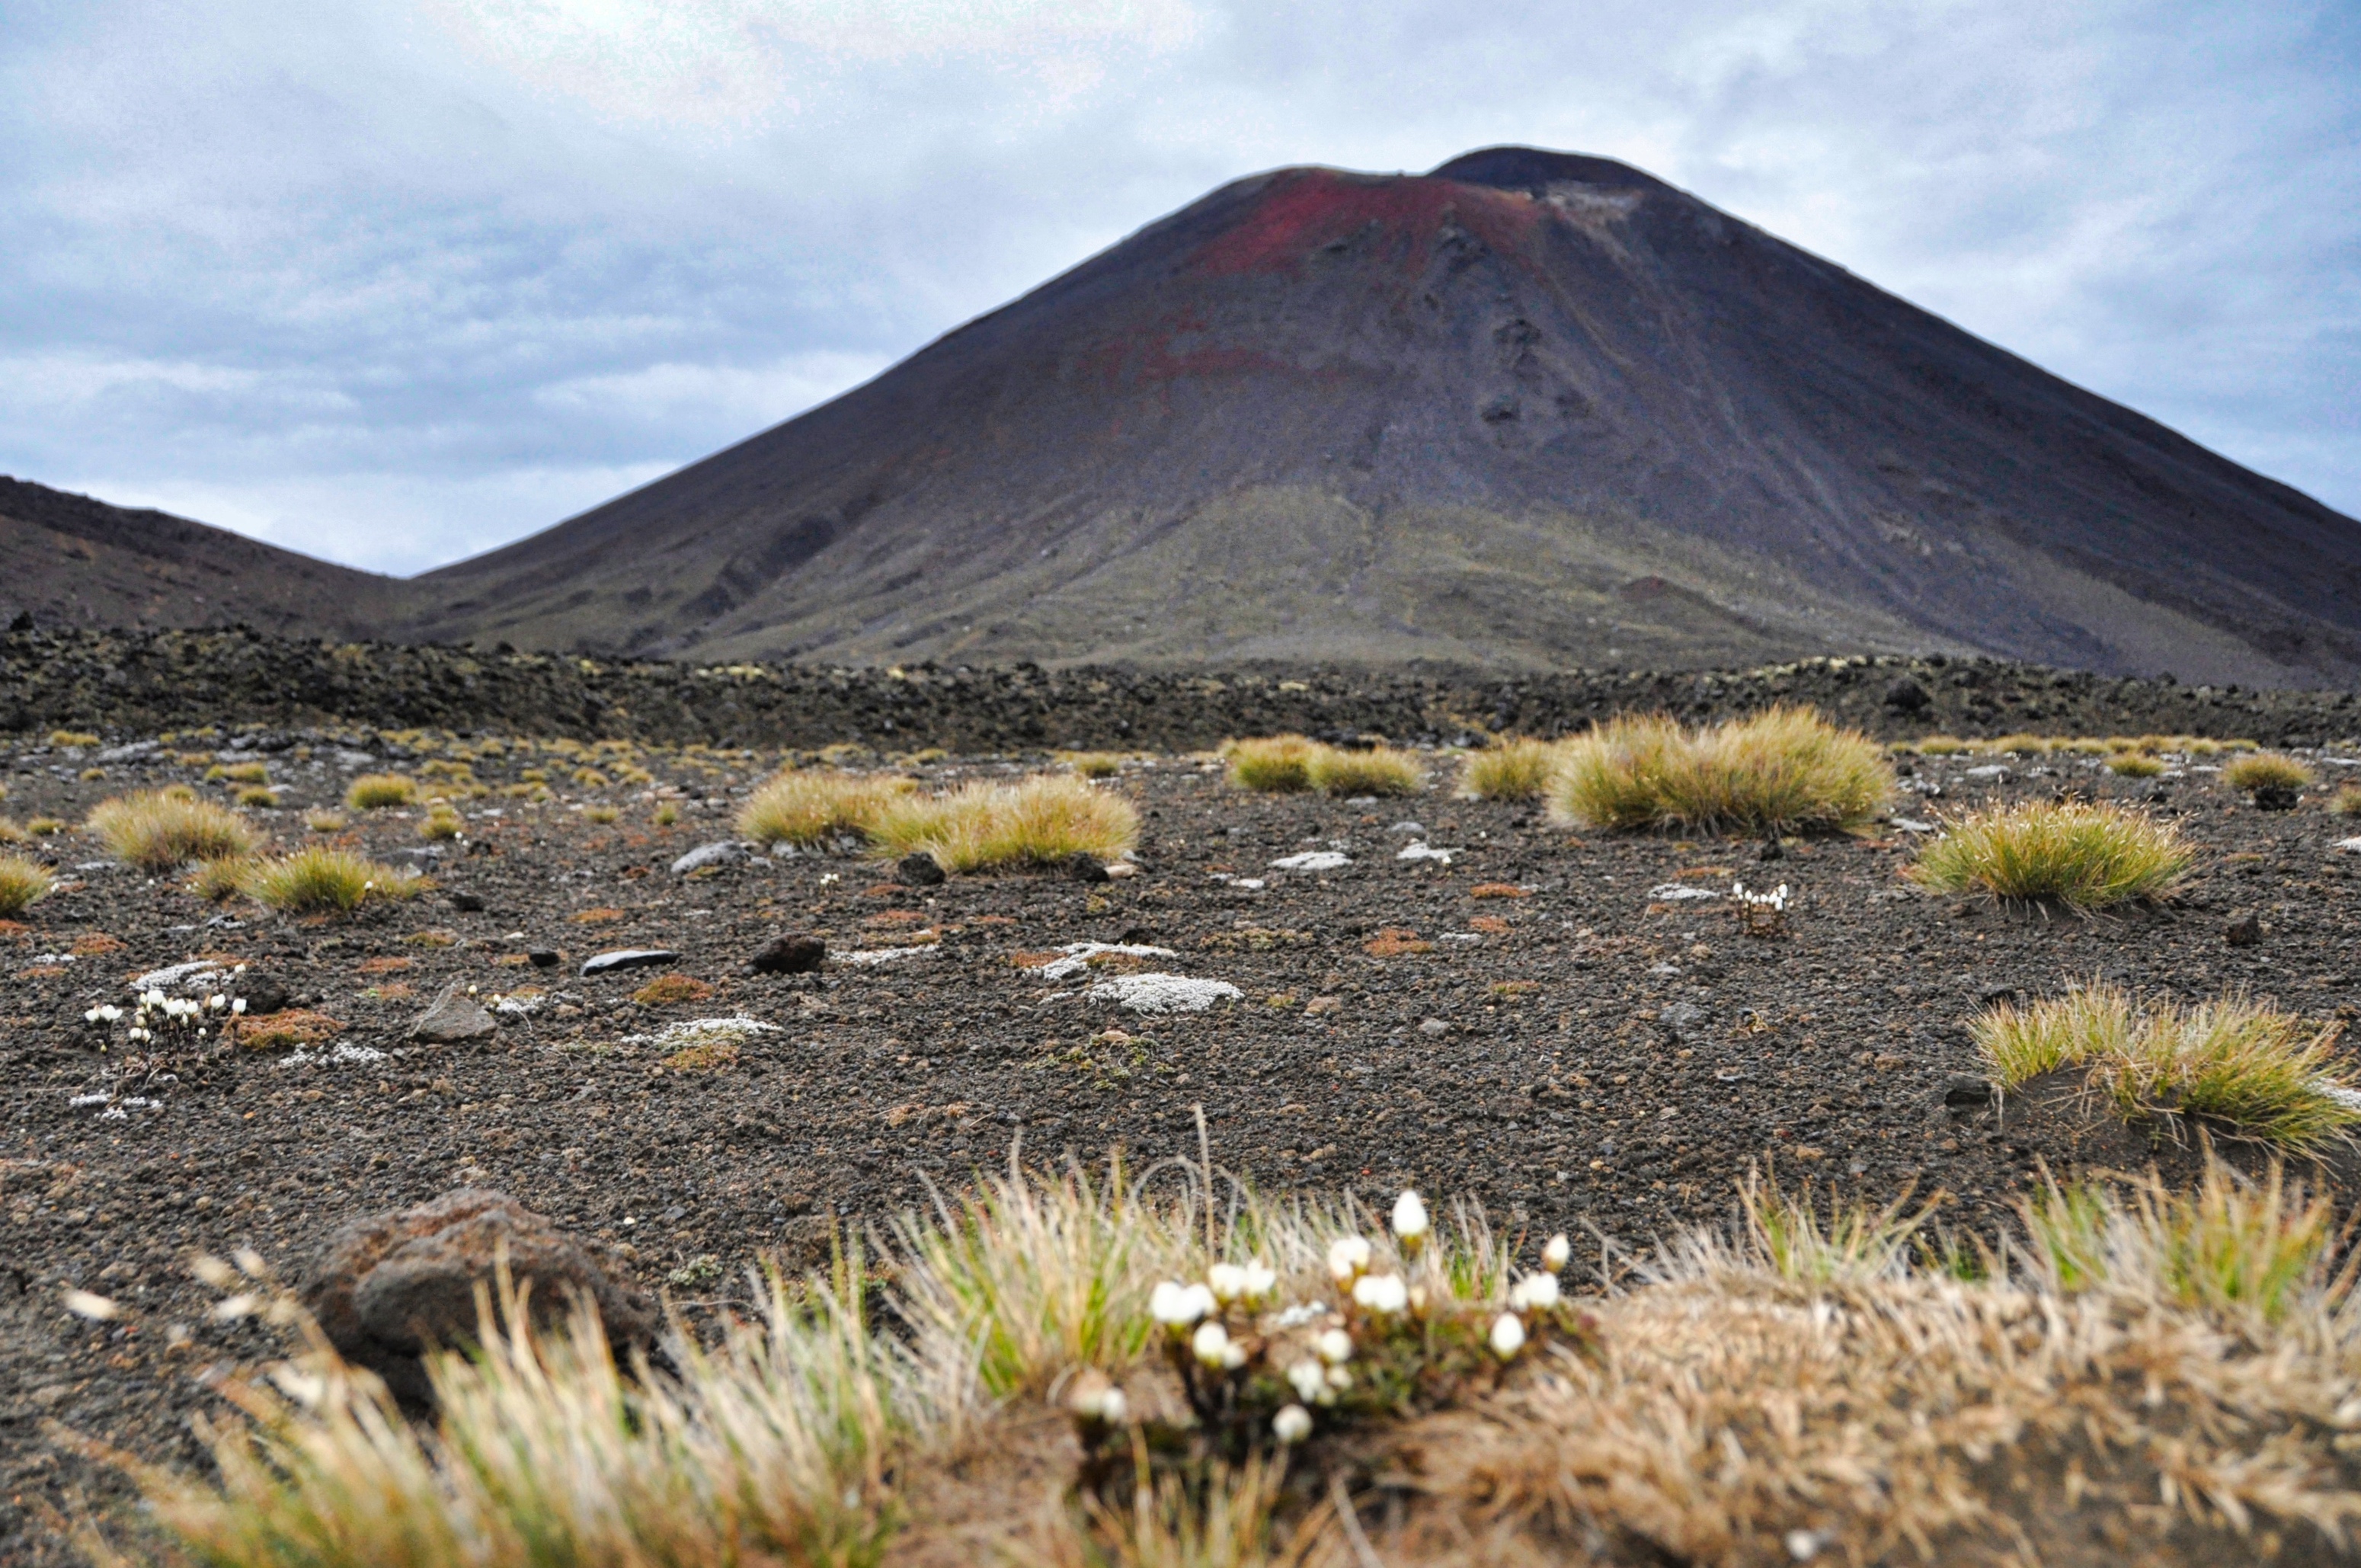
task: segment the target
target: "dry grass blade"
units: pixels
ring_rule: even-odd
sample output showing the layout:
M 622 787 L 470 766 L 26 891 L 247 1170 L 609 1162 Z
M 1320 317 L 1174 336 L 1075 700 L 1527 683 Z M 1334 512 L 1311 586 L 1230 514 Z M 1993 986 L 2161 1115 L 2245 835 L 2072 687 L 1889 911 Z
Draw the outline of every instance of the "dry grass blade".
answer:
M 1890 803 L 1894 787 L 1894 773 L 1881 747 L 1858 732 L 1837 729 L 1809 708 L 1781 707 L 1708 728 L 1691 730 L 1663 716 L 1622 716 L 1567 741 L 1551 787 L 1554 816 L 1583 827 L 1761 832 L 1789 828 L 1847 827 L 1869 820 Z
M 117 859 L 152 872 L 167 872 L 192 861 L 207 861 L 250 854 L 256 844 L 256 836 L 244 821 L 225 808 L 166 792 L 144 792 L 104 801 L 92 810 L 87 824 Z
M 1944 834 L 1924 850 L 1908 873 L 1923 885 L 1944 893 L 1983 892 L 2003 898 L 2055 900 L 2081 910 L 2100 909 L 2135 899 L 2161 897 L 2178 885 L 2192 857 L 2176 828 L 2113 804 L 2031 802 L 1975 811 L 1948 824 Z

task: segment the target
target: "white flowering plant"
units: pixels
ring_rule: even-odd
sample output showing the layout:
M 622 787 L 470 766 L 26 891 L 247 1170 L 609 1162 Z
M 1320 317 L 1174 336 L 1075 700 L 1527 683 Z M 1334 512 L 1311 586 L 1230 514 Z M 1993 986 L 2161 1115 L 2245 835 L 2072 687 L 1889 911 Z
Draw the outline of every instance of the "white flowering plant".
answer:
M 1790 889 L 1785 883 L 1770 891 L 1749 890 L 1741 882 L 1734 882 L 1731 888 L 1732 906 L 1739 918 L 1741 931 L 1750 937 L 1767 938 L 1782 935 L 1785 930 L 1785 913 L 1790 898 Z

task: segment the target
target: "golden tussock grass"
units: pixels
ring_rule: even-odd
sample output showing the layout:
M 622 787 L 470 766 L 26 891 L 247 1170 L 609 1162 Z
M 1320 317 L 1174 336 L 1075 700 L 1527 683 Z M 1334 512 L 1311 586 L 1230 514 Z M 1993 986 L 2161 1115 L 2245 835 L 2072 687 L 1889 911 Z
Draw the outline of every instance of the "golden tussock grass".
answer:
M 2222 781 L 2232 787 L 2250 794 L 2266 790 L 2301 790 L 2315 782 L 2310 770 L 2295 759 L 2273 752 L 2257 752 L 2237 756 L 2223 766 Z
M 2336 815 L 2347 817 L 2361 816 L 2361 784 L 2347 784 L 2339 787 L 2329 803 L 2329 809 Z
M 2361 1121 L 2361 1082 L 2334 1049 L 2341 1025 L 2312 1024 L 2241 995 L 2187 1004 L 2162 998 L 2142 1003 L 2116 986 L 2093 985 L 2026 1005 L 2000 1004 L 1971 1019 L 1971 1031 L 1999 1081 L 2011 1088 L 2048 1072 L 2080 1066 L 2127 1120 L 2173 1113 L 2211 1118 L 2230 1133 L 2304 1152 L 2349 1138 Z
M 0 854 L 0 918 L 14 919 L 32 905 L 49 895 L 57 883 L 54 873 L 42 862 L 17 854 Z
M 352 780 L 346 792 L 346 805 L 350 810 L 362 811 L 403 807 L 412 805 L 418 796 L 415 781 L 404 775 L 389 773 L 362 774 Z
M 1228 780 L 1237 787 L 1262 793 L 1323 792 L 1336 796 L 1411 795 L 1425 788 L 1426 764 L 1416 752 L 1380 745 L 1366 749 L 1340 748 L 1291 734 L 1225 741 L 1221 751 L 1229 763 Z
M 465 820 L 456 811 L 443 806 L 430 810 L 420 825 L 420 837 L 431 840 L 446 840 L 457 839 L 465 833 Z
M 1620 716 L 1564 743 L 1562 759 L 1551 786 L 1551 810 L 1559 820 L 1587 827 L 1755 832 L 1859 825 L 1883 811 L 1894 790 L 1894 773 L 1881 747 L 1859 732 L 1838 729 L 1810 708 L 1780 707 L 1707 728 L 1689 729 L 1664 716 Z
M 950 873 L 1048 866 L 1080 852 L 1110 861 L 1137 847 L 1139 821 L 1137 808 L 1123 795 L 1070 775 L 1038 775 L 1012 784 L 976 783 L 940 795 L 901 795 L 889 802 L 866 828 L 880 853 L 901 855 L 924 851 Z
M 1543 795 L 1558 762 L 1559 748 L 1549 741 L 1510 736 L 1467 756 L 1463 764 L 1459 794 L 1471 798 L 1504 801 L 1537 800 Z
M 2084 911 L 2165 894 L 2178 885 L 2191 861 L 2192 852 L 2173 826 L 2111 804 L 2029 802 L 1974 811 L 1947 823 L 1943 834 L 1925 850 L 1907 873 L 1923 886 L 1947 893 L 1982 892 L 2006 899 L 2053 899 Z
M 1228 781 L 1239 788 L 1266 793 L 1301 793 L 1311 788 L 1309 763 L 1320 745 L 1299 734 L 1227 740 L 1221 750 L 1229 765 Z
M 20 824 L 11 817 L 0 817 L 0 843 L 10 844 L 19 844 L 30 841 L 32 835 Z
M 239 1412 L 208 1428 L 210 1469 L 174 1470 L 80 1446 L 132 1472 L 153 1521 L 181 1550 L 222 1568 L 543 1562 L 765 1565 L 1016 1561 L 1163 1568 L 1199 1564 L 1466 1565 L 1584 1561 L 1787 1562 L 1792 1531 L 1833 1563 L 2087 1561 L 2096 1540 L 2117 1560 L 2194 1565 L 2263 1556 L 2263 1535 L 2314 1557 L 2361 1524 L 2361 1489 L 2341 1455 L 2361 1331 L 2328 1203 L 2275 1171 L 2254 1182 L 2213 1161 L 2191 1192 L 2144 1180 L 2037 1189 L 2013 1227 L 1968 1247 L 1935 1245 L 1927 1208 L 1869 1208 L 1749 1180 L 1730 1226 L 1691 1231 L 1620 1259 L 1619 1288 L 1580 1298 L 1577 1332 L 1510 1362 L 1450 1350 L 1448 1324 L 1488 1321 L 1519 1268 L 1472 1211 L 1411 1253 L 1348 1205 L 1248 1194 L 1209 1212 L 1201 1183 L 1161 1200 L 1125 1171 L 995 1177 L 901 1218 L 877 1274 L 850 1239 L 828 1273 L 753 1280 L 752 1311 L 679 1340 L 677 1375 L 619 1366 L 592 1316 L 544 1334 L 505 1285 L 486 1296 L 482 1346 L 434 1359 L 438 1414 L 419 1427 L 310 1334 L 288 1359 L 228 1376 L 218 1387 Z M 1318 1410 L 1309 1442 L 1283 1448 L 1256 1421 L 1193 1444 L 1173 1343 L 1148 1311 L 1158 1281 L 1206 1279 L 1211 1264 L 1258 1260 L 1273 1272 L 1271 1301 L 1336 1301 L 1328 1244 L 1356 1232 L 1370 1245 L 1367 1276 L 1417 1283 L 1401 1322 L 1350 1312 L 1347 1394 Z M 86 1524 L 80 1543 L 104 1568 L 134 1560 Z M 1354 1491 L 1393 1486 L 1392 1508 L 1363 1519 Z M 197 1267 L 222 1290 L 255 1288 L 209 1258 Z M 1126 1397 L 1113 1422 L 1094 1413 L 1108 1389 Z
M 376 862 L 350 851 L 317 845 L 287 855 L 253 862 L 240 884 L 245 894 L 269 907 L 291 913 L 350 912 L 369 900 L 408 900 L 432 885 L 427 879 L 412 872 Z
M 137 794 L 104 801 L 91 812 L 86 825 L 118 860 L 152 872 L 167 872 L 189 862 L 249 854 L 258 841 L 252 829 L 230 810 L 202 801 L 158 792 Z
M 735 824 L 741 836 L 767 845 L 783 842 L 802 846 L 817 844 L 843 833 L 866 835 L 887 806 L 917 788 L 913 781 L 896 775 L 853 773 L 833 768 L 818 768 L 782 773 L 755 790 L 739 812 Z
M 2134 778 L 2147 778 L 2158 776 L 2165 772 L 2165 763 L 2147 752 L 2127 752 L 2112 757 L 2107 763 L 2110 772 L 2119 776 Z
M 1058 760 L 1079 776 L 1095 780 L 1112 778 L 1120 775 L 1124 758 L 1118 753 L 1084 751 L 1060 753 Z

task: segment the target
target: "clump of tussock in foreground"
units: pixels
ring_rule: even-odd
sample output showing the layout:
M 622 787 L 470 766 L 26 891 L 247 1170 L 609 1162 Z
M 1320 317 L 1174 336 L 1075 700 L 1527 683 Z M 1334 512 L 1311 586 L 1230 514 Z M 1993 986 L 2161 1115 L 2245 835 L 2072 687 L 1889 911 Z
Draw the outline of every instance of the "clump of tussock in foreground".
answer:
M 1229 763 L 1228 781 L 1236 787 L 1262 793 L 1299 793 L 1315 791 L 1336 796 L 1411 795 L 1425 788 L 1426 766 L 1416 752 L 1380 745 L 1365 749 L 1335 747 L 1297 734 L 1225 740 L 1221 752 Z
M 1859 732 L 1838 729 L 1811 708 L 1782 707 L 1706 728 L 1689 729 L 1664 716 L 1624 715 L 1566 741 L 1549 793 L 1553 814 L 1561 821 L 1593 828 L 1760 832 L 1848 827 L 1869 821 L 1887 807 L 1895 788 L 1894 774 L 1882 747 Z
M 867 835 L 888 805 L 917 788 L 913 781 L 896 775 L 853 773 L 830 767 L 785 772 L 761 786 L 748 799 L 737 817 L 737 829 L 742 837 L 765 844 L 787 843 L 800 847 L 821 843 L 840 834 Z
M 2054 899 L 2080 910 L 2100 909 L 2132 900 L 2161 897 L 2179 884 L 2193 855 L 2175 827 L 2111 803 L 2026 802 L 1975 811 L 1947 823 L 1943 834 L 1925 850 L 1907 873 L 1920 884 L 1941 893 L 1983 892 L 2004 899 Z
M 240 882 L 241 892 L 266 906 L 290 913 L 350 912 L 369 900 L 408 900 L 431 886 L 428 879 L 407 871 L 382 864 L 346 850 L 315 845 L 281 857 L 260 860 L 247 867 Z
M 2128 1121 L 2173 1114 L 2206 1117 L 2240 1135 L 2306 1153 L 2350 1136 L 2361 1121 L 2361 1084 L 2334 1050 L 2340 1026 L 2312 1024 L 2240 995 L 2186 1004 L 2162 999 L 2142 1003 L 2118 987 L 2094 984 L 2025 1005 L 2000 1003 L 1971 1019 L 1970 1029 L 1998 1080 L 2009 1089 L 2061 1069 L 2082 1067 Z
M 1731 1226 L 1674 1237 L 1626 1261 L 1626 1283 L 1608 1295 L 1561 1295 L 1562 1242 L 1530 1259 L 1468 1215 L 1448 1229 L 1408 1198 L 1383 1228 L 1346 1205 L 1242 1196 L 1221 1212 L 1125 1179 L 1007 1175 L 900 1222 L 889 1269 L 869 1277 L 852 1248 L 829 1276 L 757 1282 L 755 1316 L 684 1347 L 678 1376 L 619 1373 L 593 1320 L 538 1336 L 510 1291 L 489 1302 L 483 1348 L 433 1360 L 440 1409 L 431 1430 L 407 1424 L 371 1378 L 341 1366 L 319 1343 L 222 1386 L 245 1414 L 212 1430 L 215 1469 L 203 1475 L 129 1462 L 153 1521 L 180 1547 L 222 1568 L 379 1563 L 395 1538 L 406 1562 L 493 1566 L 564 1543 L 563 1561 L 696 1564 L 1022 1560 L 1068 1563 L 1466 1563 L 1472 1531 L 1493 1561 L 1753 1562 L 1815 1554 L 1838 1563 L 2085 1561 L 2099 1540 L 2120 1560 L 2193 1565 L 2328 1549 L 2361 1523 L 2361 1491 L 2341 1456 L 2361 1331 L 2329 1205 L 2274 1173 L 2253 1183 L 2215 1161 L 2191 1193 L 2147 1181 L 2046 1189 L 2026 1203 L 2020 1226 L 1966 1253 L 1927 1245 L 1926 1211 L 1867 1210 L 1750 1182 Z M 1394 1508 L 1362 1518 L 1354 1493 L 1393 1485 Z M 89 1528 L 82 1543 L 107 1568 L 131 1560 Z
M 42 862 L 16 854 L 0 854 L 0 918 L 14 919 L 32 905 L 49 895 L 56 884 L 55 874 Z
M 2312 772 L 2297 760 L 2276 752 L 2257 752 L 2237 756 L 2224 765 L 2220 775 L 2224 783 L 2252 796 L 2276 792 L 2294 793 L 2310 786 L 2314 781 Z
M 1544 795 L 1559 760 L 1560 749 L 1556 744 L 1529 738 L 1509 737 L 1467 756 L 1463 765 L 1460 793 L 1466 797 L 1500 801 L 1537 800 Z
M 166 872 L 193 861 L 208 861 L 250 854 L 258 839 L 250 828 L 232 811 L 181 793 L 144 792 L 105 800 L 92 810 L 86 823 L 116 859 L 151 872 Z
M 1044 774 L 1012 784 L 974 783 L 940 795 L 903 795 L 887 803 L 865 829 L 880 852 L 895 855 L 925 851 L 950 873 L 1046 867 L 1081 852 L 1109 861 L 1136 848 L 1140 822 L 1137 808 L 1122 795 L 1072 776 Z

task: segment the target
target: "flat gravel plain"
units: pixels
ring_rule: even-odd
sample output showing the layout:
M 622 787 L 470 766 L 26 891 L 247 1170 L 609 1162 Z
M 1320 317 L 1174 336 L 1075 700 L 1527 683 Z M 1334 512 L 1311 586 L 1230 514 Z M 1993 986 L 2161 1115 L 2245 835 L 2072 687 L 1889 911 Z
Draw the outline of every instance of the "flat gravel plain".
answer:
M 351 917 L 290 919 L 108 863 L 96 841 L 71 829 L 38 842 L 71 881 L 0 937 L 0 1561 L 66 1561 L 42 1519 L 123 1497 L 121 1481 L 50 1443 L 51 1421 L 147 1456 L 192 1462 L 208 1369 L 267 1351 L 266 1329 L 212 1321 L 188 1257 L 252 1246 L 291 1279 L 341 1223 L 464 1185 L 498 1187 L 605 1246 L 616 1267 L 702 1315 L 745 1298 L 744 1268 L 763 1254 L 820 1262 L 837 1228 L 877 1223 L 1008 1157 L 1148 1165 L 1194 1149 L 1201 1106 L 1216 1160 L 1249 1182 L 1389 1201 L 1402 1185 L 1480 1206 L 1496 1230 L 1609 1238 L 1625 1248 L 1732 1213 L 1734 1187 L 1756 1166 L 1874 1198 L 1944 1193 L 1946 1226 L 1989 1235 L 2043 1160 L 2062 1170 L 2078 1157 L 2077 1109 L 1989 1099 L 1965 1025 L 1990 1000 L 2100 978 L 2189 999 L 2242 987 L 2312 1016 L 2350 1020 L 2361 997 L 2361 856 L 2335 847 L 2361 830 L 2311 793 L 2292 812 L 2262 813 L 2195 765 L 2136 784 L 2075 760 L 1914 759 L 1897 819 L 1865 835 L 1761 843 L 1571 831 L 1531 807 L 1454 799 L 1447 766 L 1422 796 L 1356 801 L 1240 794 L 1206 758 L 1136 759 L 1115 781 L 1145 819 L 1135 875 L 1090 883 L 1061 875 L 967 877 L 916 888 L 859 854 L 763 855 L 675 875 L 680 855 L 729 838 L 736 803 L 771 758 L 642 754 L 653 784 L 467 802 L 467 834 L 431 858 L 434 892 Z M 1923 894 L 1900 874 L 1942 811 L 2072 786 L 2137 802 L 2180 823 L 2200 851 L 2185 894 L 2166 905 L 2099 919 Z M 83 1019 L 148 970 L 203 959 L 244 963 L 287 992 L 311 1042 L 185 1051 L 156 1077 L 122 1078 L 123 1041 Z M 8 810 L 75 821 L 108 794 L 203 776 L 162 752 L 109 762 L 38 746 L 13 754 Z M 253 816 L 283 847 L 308 838 L 300 807 L 334 800 L 359 760 L 325 741 L 270 756 L 283 808 Z M 485 1039 L 445 1047 L 412 1040 L 412 1022 L 455 986 L 500 1019 Z M 1143 973 L 1222 982 L 1238 992 L 1199 1012 L 1140 1013 L 1118 998 Z M 818 975 L 757 976 L 745 961 L 773 936 L 819 934 L 834 956 Z M 373 812 L 332 837 L 379 855 L 420 849 L 422 813 Z M 1733 882 L 1791 892 L 1781 934 L 1743 935 L 1726 894 Z M 1042 760 L 944 759 L 908 770 L 930 784 L 1015 775 Z M 675 950 L 668 964 L 584 978 L 587 958 L 627 948 Z M 61 1310 L 70 1287 L 120 1300 L 125 1319 L 93 1325 Z M 2261 939 L 2233 947 L 2224 932 L 2251 912 Z M 1276 865 L 1303 854 L 1345 857 L 1324 871 Z M 1154 951 L 1066 954 L 1082 942 Z

